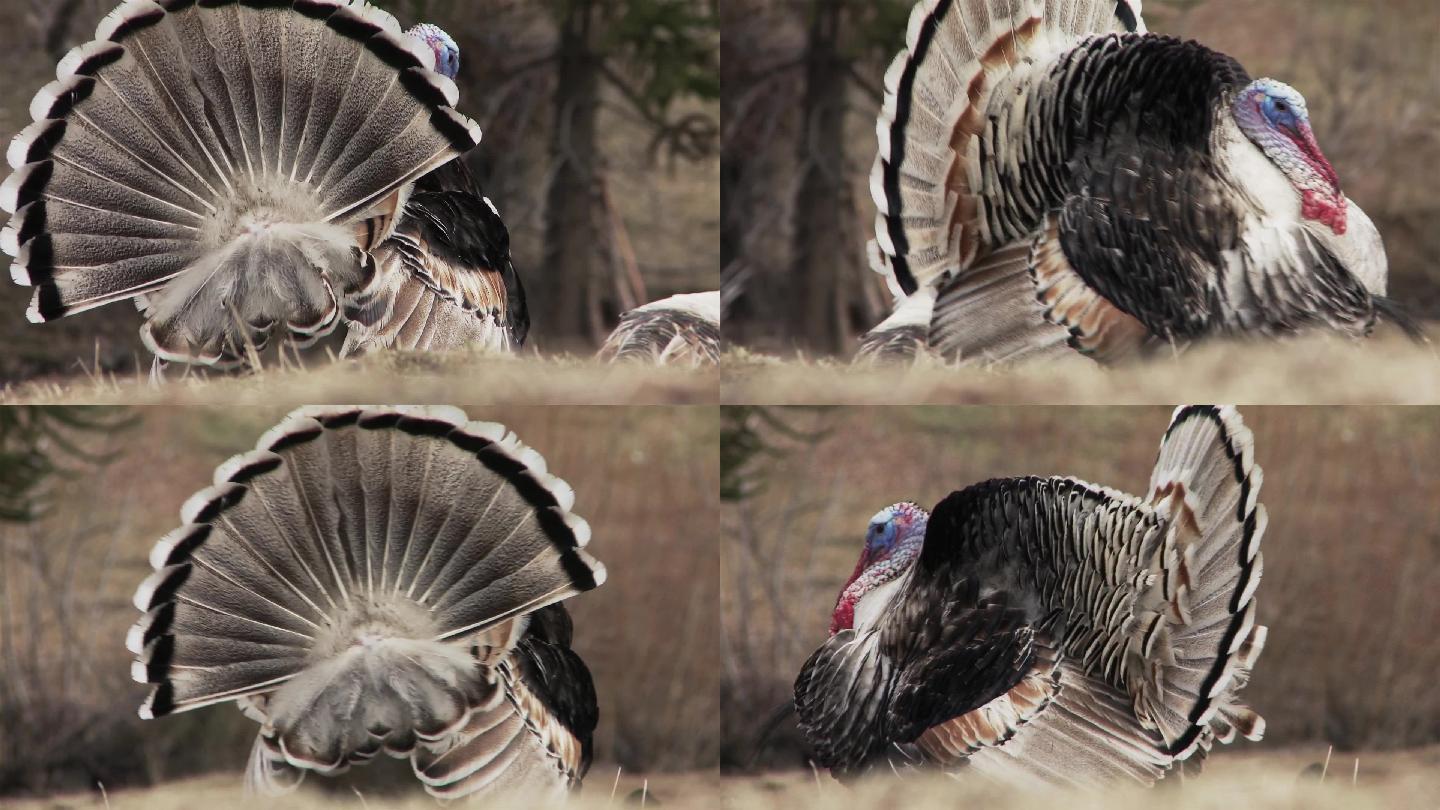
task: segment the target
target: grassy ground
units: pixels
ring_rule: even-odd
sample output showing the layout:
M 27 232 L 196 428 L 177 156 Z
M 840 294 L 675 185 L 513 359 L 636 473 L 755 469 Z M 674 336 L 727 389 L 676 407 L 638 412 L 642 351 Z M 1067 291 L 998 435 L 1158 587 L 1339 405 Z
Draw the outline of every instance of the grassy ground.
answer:
M 723 785 L 725 808 L 756 810 L 834 807 L 861 808 L 902 807 L 918 810 L 975 806 L 997 809 L 1055 805 L 1058 800 L 1068 810 L 1143 810 L 1158 807 L 1186 810 L 1256 808 L 1440 808 L 1440 747 L 1359 755 L 1357 773 L 1355 755 L 1334 754 L 1323 784 L 1317 774 L 1301 778 L 1302 770 L 1325 759 L 1324 747 L 1220 754 L 1211 760 L 1198 780 L 1163 786 L 1153 791 L 1133 789 L 1102 793 L 1055 796 L 1019 795 L 982 784 L 933 775 L 901 781 L 891 778 L 879 779 L 847 789 L 827 777 L 803 771 L 777 772 L 749 778 L 726 778 Z
M 78 810 L 88 808 L 151 810 L 188 810 L 195 807 L 218 808 L 256 806 L 255 798 L 243 796 L 240 773 L 223 773 L 172 782 L 154 788 L 118 791 L 105 795 L 98 791 L 8 802 L 4 806 L 16 810 Z M 618 773 L 613 766 L 595 765 L 579 794 L 564 806 L 581 810 L 590 808 L 633 807 L 643 806 L 686 809 L 716 808 L 720 778 L 716 772 L 664 773 L 647 775 Z M 308 780 L 296 794 L 281 800 L 265 800 L 259 805 L 278 810 L 303 810 L 344 807 L 433 808 L 439 805 L 423 794 L 403 799 L 368 797 L 361 793 L 324 791 L 324 780 Z M 486 808 L 527 810 L 535 805 L 519 796 L 515 801 L 486 802 Z
M 783 359 L 736 349 L 724 356 L 720 395 L 723 403 L 820 404 L 983 404 L 1147 404 L 1210 401 L 1275 404 L 1407 404 L 1440 402 L 1440 357 L 1433 346 L 1418 346 L 1397 335 L 1355 344 L 1324 336 L 1275 344 L 1215 344 L 1199 347 L 1178 356 L 1106 369 L 1077 357 L 1075 361 L 1001 369 L 955 368 L 933 363 L 912 367 L 859 368 L 836 360 Z
M 305 404 L 384 400 L 418 404 L 433 403 L 490 404 L 519 403 L 570 404 L 714 404 L 720 375 L 712 369 L 698 370 L 598 363 L 588 358 L 474 355 L 462 353 L 439 355 L 393 353 L 339 362 L 310 362 L 306 368 L 290 363 L 243 375 L 206 374 L 173 368 L 162 385 L 151 384 L 148 375 L 119 376 L 88 373 L 9 386 L 0 392 L 0 404 Z

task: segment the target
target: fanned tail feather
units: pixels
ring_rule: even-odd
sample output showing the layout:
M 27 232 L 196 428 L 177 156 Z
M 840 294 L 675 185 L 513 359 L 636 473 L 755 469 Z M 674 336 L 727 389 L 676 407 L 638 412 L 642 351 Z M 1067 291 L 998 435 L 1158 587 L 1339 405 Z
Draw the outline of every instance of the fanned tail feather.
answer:
M 1020 64 L 1054 55 L 1087 34 L 1144 29 L 1138 2 L 1107 0 L 922 0 L 911 14 L 904 48 L 884 74 L 885 98 L 877 123 L 879 149 L 870 177 L 871 192 L 878 209 L 872 267 L 885 276 L 897 298 L 965 270 L 984 247 L 978 161 L 979 135 L 986 123 L 986 107 L 995 88 Z
M 1179 760 L 1205 756 L 1213 741 L 1230 742 L 1238 735 L 1256 741 L 1264 735 L 1264 719 L 1238 700 L 1264 644 L 1267 629 L 1255 622 L 1255 592 L 1264 570 L 1260 545 L 1268 517 L 1257 496 L 1264 476 L 1254 460 L 1253 436 L 1232 407 L 1194 406 L 1177 410 L 1162 445 L 1151 479 L 1149 498 L 1153 508 L 1168 519 L 1169 527 L 1156 567 L 1154 584 L 1143 597 L 1141 620 L 1128 678 L 1142 722 L 1162 734 L 1167 752 Z
M 877 121 L 878 152 L 870 177 L 871 194 L 878 210 L 869 251 L 871 268 L 884 276 L 899 306 L 920 289 L 942 288 L 929 336 L 931 349 L 944 357 L 971 359 L 986 361 L 1052 355 L 1067 335 L 1045 321 L 1026 271 L 1027 239 L 1011 245 L 993 244 L 981 172 L 981 136 L 987 124 L 990 99 L 1002 84 L 1065 50 L 1087 35 L 1110 31 L 1145 31 L 1138 0 L 925 0 L 916 6 L 909 21 L 905 46 L 885 73 L 885 99 Z M 867 347 L 884 345 L 867 338 Z M 984 300 L 968 301 L 972 293 Z

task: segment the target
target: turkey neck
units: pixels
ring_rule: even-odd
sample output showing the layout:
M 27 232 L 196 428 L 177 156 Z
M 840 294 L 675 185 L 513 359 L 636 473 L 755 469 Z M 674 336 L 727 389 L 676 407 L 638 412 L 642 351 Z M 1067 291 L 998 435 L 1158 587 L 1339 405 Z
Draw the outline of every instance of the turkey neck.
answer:
M 896 593 L 902 589 L 904 578 L 919 555 L 924 541 L 926 521 L 919 518 L 904 537 L 897 541 L 889 554 L 872 562 L 842 593 L 840 604 L 853 612 L 852 627 L 857 631 L 863 631 L 879 621 Z

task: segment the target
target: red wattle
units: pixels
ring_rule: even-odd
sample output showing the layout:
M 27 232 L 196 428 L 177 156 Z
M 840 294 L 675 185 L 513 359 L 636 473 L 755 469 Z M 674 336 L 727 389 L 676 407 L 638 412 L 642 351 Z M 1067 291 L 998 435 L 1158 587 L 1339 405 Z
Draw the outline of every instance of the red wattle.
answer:
M 1309 220 L 1318 221 L 1329 226 L 1337 236 L 1344 235 L 1347 229 L 1347 209 L 1343 196 L 1333 197 L 1311 189 L 1307 189 L 1302 192 L 1302 218 Z
M 853 628 L 855 600 L 842 596 L 833 614 L 829 633 L 833 635 L 841 631 Z
M 853 626 L 854 598 L 847 599 L 847 593 L 854 582 L 864 573 L 870 562 L 870 554 L 868 547 L 863 549 L 855 568 L 842 587 L 832 616 L 831 629 L 831 634 L 838 632 L 837 625 L 843 621 L 844 626 L 839 629 L 849 629 Z M 842 607 L 845 612 L 842 620 Z

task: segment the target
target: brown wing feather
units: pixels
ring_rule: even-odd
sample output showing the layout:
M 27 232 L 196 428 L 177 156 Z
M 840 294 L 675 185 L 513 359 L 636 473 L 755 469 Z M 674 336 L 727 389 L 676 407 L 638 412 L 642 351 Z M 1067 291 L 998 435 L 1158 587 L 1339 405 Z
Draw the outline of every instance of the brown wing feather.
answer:
M 362 354 L 381 349 L 443 351 L 469 347 L 504 350 L 511 345 L 504 319 L 508 309 L 507 291 L 502 273 L 490 270 L 456 266 L 438 252 L 414 229 L 402 224 L 402 229 L 376 251 L 377 276 L 357 298 L 389 300 L 379 307 L 386 313 L 368 323 L 353 321 L 342 355 Z
M 1152 339 L 1150 331 L 1138 320 L 1121 310 L 1086 283 L 1072 267 L 1061 248 L 1056 225 L 1052 222 L 1036 241 L 1031 251 L 1030 266 L 1037 299 L 1043 307 L 1046 319 L 1070 332 L 1069 346 L 1102 362 L 1110 363 L 1137 355 Z

